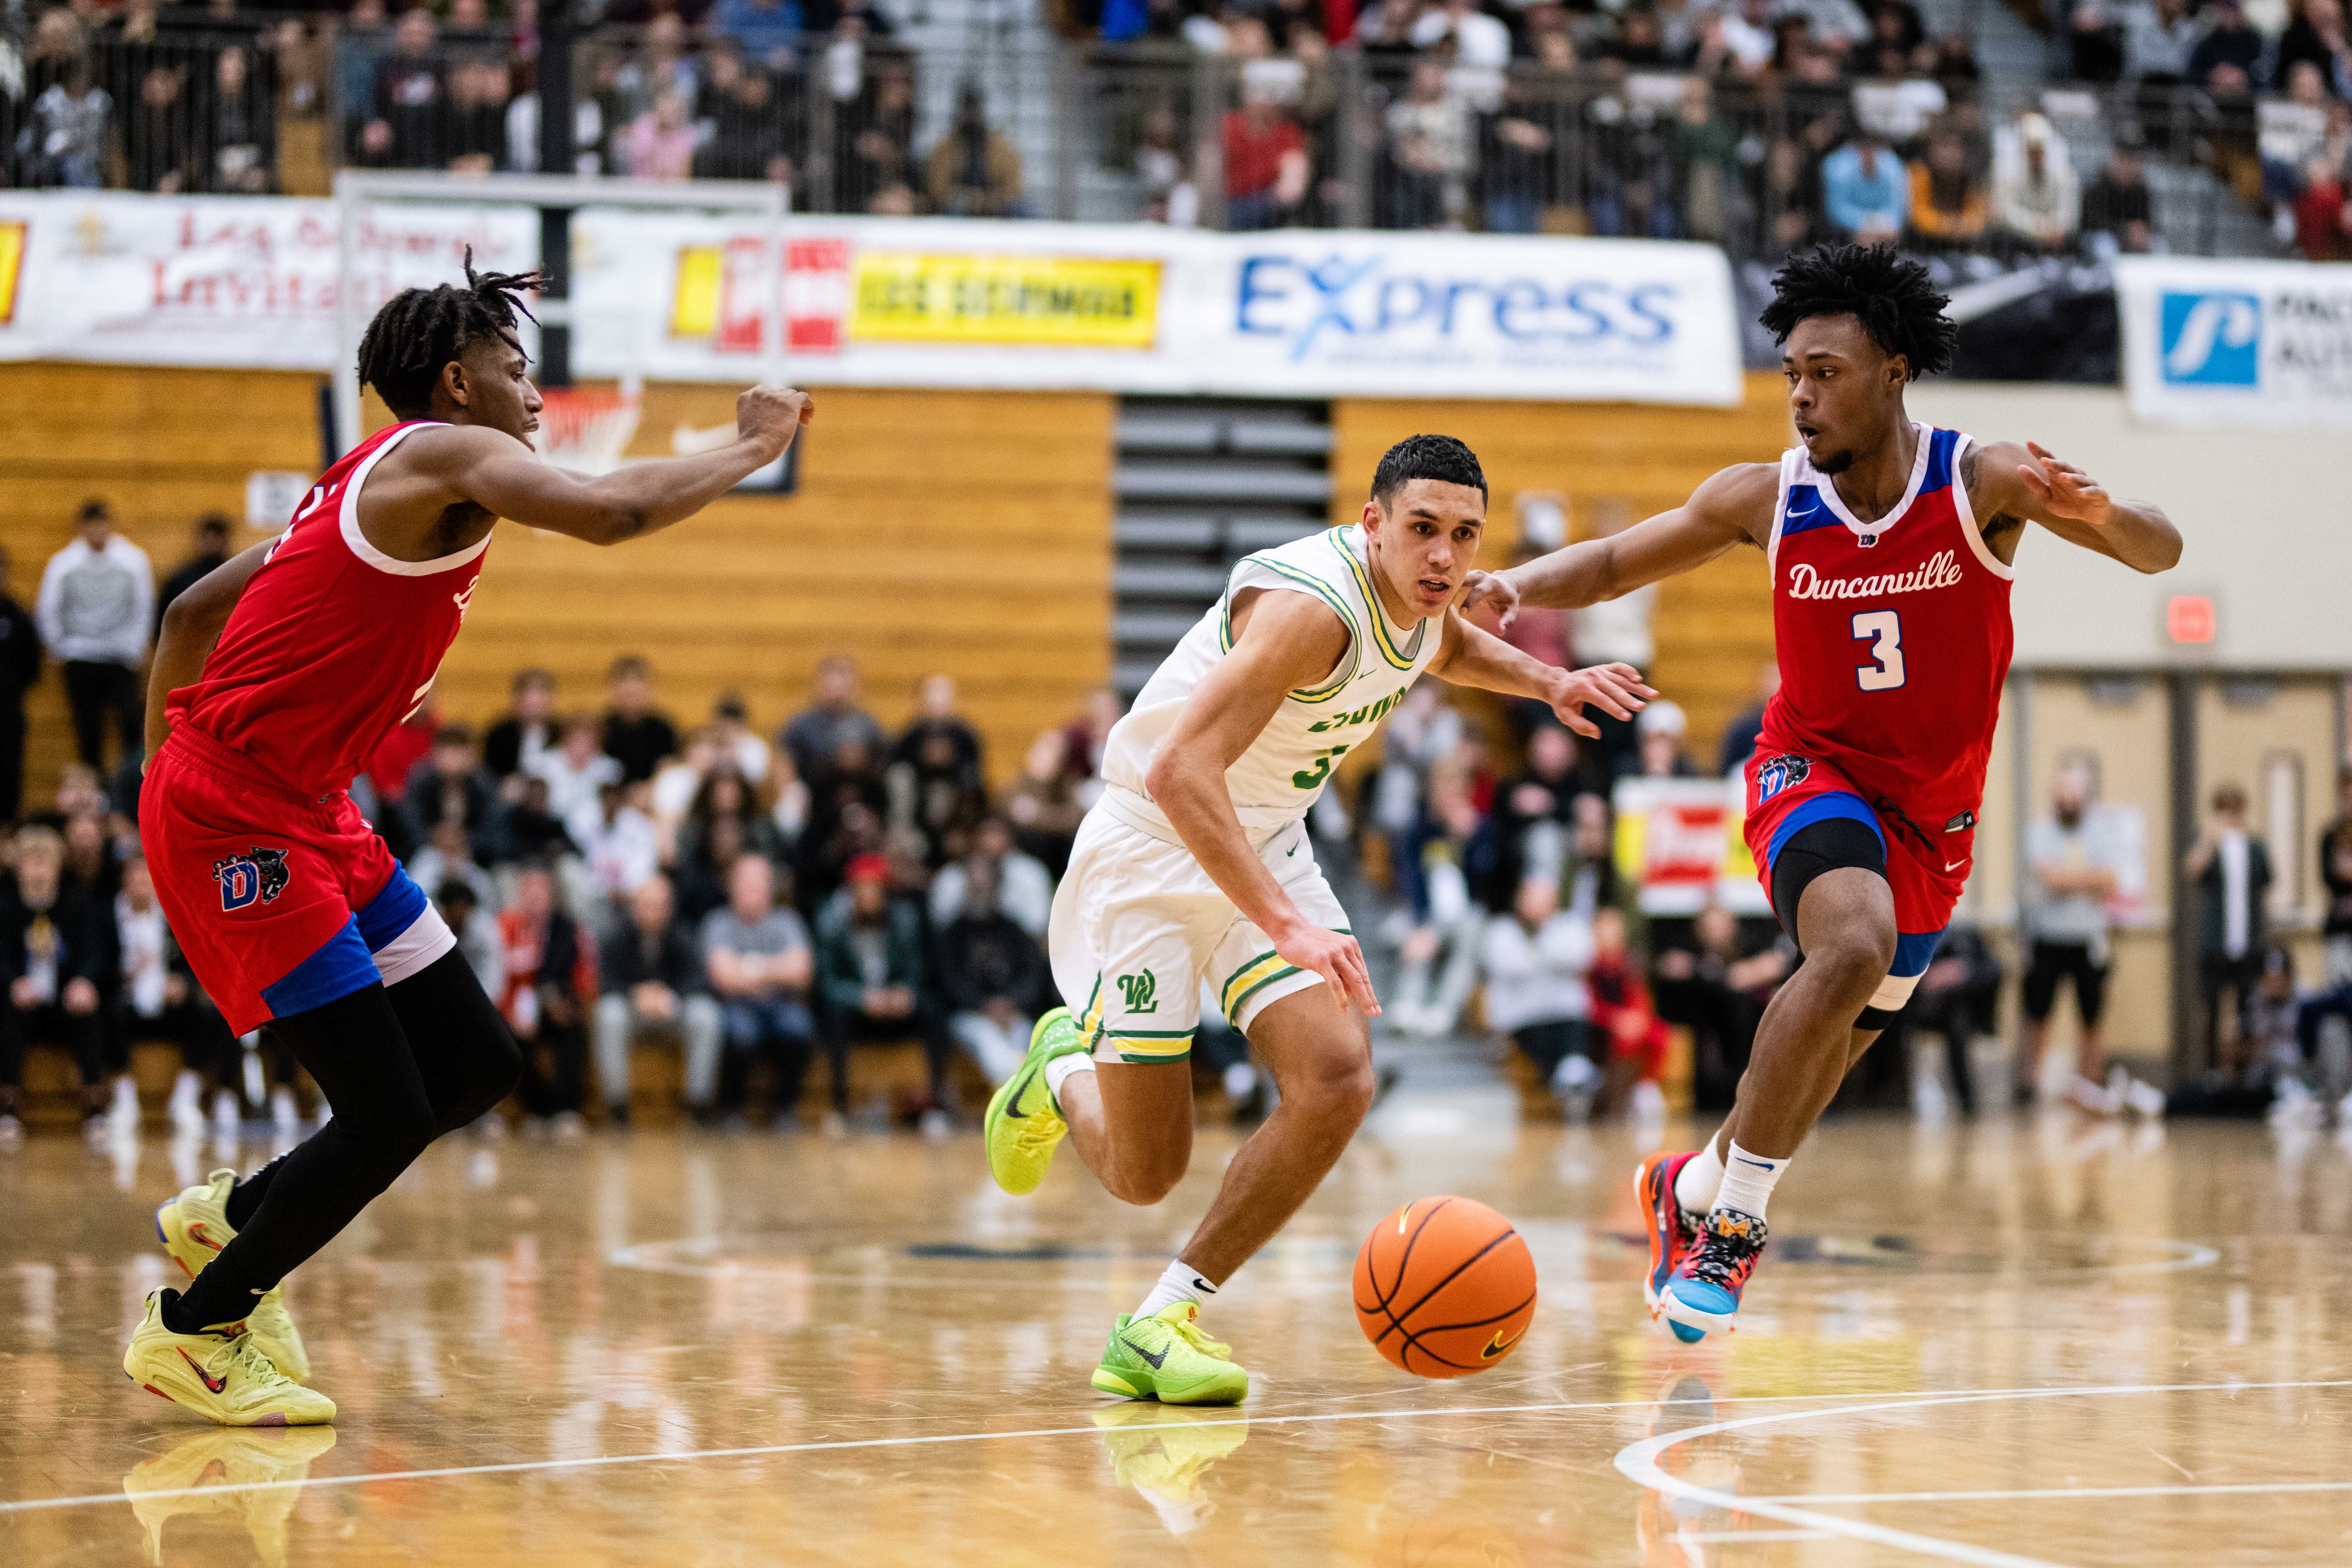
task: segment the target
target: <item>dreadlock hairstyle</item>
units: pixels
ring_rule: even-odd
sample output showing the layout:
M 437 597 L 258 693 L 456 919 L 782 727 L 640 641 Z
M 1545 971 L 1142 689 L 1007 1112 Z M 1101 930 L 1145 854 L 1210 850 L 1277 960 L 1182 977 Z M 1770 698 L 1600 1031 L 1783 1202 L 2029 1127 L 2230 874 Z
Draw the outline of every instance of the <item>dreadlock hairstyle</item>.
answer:
M 536 322 L 520 296 L 541 286 L 542 274 L 476 273 L 469 247 L 464 259 L 466 287 L 408 288 L 393 297 L 375 314 L 359 345 L 357 369 L 361 384 L 373 386 L 391 410 L 404 420 L 428 414 L 432 392 L 446 364 L 461 357 L 473 342 L 493 335 L 518 348 L 517 311 Z
M 1906 358 L 1910 380 L 1951 369 L 1958 327 L 1943 313 L 1949 299 L 1937 289 L 1925 266 L 1901 256 L 1891 244 L 1882 243 L 1866 247 L 1856 245 L 1822 246 L 1792 255 L 1774 278 L 1774 298 L 1759 315 L 1760 323 L 1782 344 L 1800 322 L 1815 316 L 1852 314 L 1881 352 Z

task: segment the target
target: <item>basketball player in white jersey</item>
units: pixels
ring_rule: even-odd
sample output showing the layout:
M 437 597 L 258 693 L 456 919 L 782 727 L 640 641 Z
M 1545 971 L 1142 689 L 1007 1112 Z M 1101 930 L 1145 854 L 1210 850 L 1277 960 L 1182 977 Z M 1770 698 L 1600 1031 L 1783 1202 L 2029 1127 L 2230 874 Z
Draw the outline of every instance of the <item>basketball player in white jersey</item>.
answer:
M 1202 980 L 1275 1076 L 1280 1105 L 1234 1156 L 1209 1214 L 1135 1311 L 1118 1318 L 1092 1384 L 1103 1392 L 1175 1404 L 1234 1404 L 1246 1396 L 1248 1375 L 1197 1328 L 1199 1306 L 1282 1226 L 1333 1165 L 1368 1110 L 1374 1091 L 1367 1021 L 1380 1010 L 1345 915 L 1318 868 L 1303 820 L 1344 755 L 1365 742 L 1420 675 L 1545 701 L 1579 733 L 1597 734 L 1584 706 L 1628 719 L 1653 693 L 1622 664 L 1571 672 L 1543 666 L 1454 613 L 1483 535 L 1487 487 L 1475 454 L 1452 437 L 1413 436 L 1382 457 L 1360 522 L 1255 554 L 1234 567 L 1225 595 L 1180 642 L 1107 741 L 1103 796 L 1083 823 L 1052 913 L 1048 947 L 1065 1006 L 1039 1021 L 1027 1058 L 990 1104 L 985 1139 L 992 1175 L 1011 1194 L 1034 1190 L 1066 1131 L 1108 1192 L 1138 1205 L 1158 1203 L 1187 1171 L 1193 1121 L 1189 1057 Z

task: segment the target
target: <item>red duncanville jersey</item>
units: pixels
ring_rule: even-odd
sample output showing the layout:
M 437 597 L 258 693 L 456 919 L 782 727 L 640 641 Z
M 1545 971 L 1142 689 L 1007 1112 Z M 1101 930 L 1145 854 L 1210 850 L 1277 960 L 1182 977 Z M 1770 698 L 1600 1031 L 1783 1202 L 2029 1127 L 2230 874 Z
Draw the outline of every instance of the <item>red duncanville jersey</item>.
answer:
M 345 789 L 390 728 L 424 700 L 469 606 L 489 536 L 465 551 L 424 563 L 394 560 L 368 542 L 358 526 L 359 494 L 375 462 L 425 422 L 411 422 L 380 431 L 331 467 L 305 499 L 261 567 L 250 577 L 197 684 L 173 690 L 166 701 L 171 719 L 250 759 L 265 775 L 304 795 L 328 795 Z
M 1834 765 L 1882 811 L 1889 803 L 1924 836 L 1963 832 L 1974 826 L 2013 640 L 2009 602 L 2012 574 L 1984 543 L 1958 470 L 1969 437 L 1916 424 L 1917 450 L 1906 497 L 1885 518 L 1858 522 L 1801 447 L 1785 453 L 1769 549 L 1781 689 L 1767 707 L 1759 753 L 1819 758 Z

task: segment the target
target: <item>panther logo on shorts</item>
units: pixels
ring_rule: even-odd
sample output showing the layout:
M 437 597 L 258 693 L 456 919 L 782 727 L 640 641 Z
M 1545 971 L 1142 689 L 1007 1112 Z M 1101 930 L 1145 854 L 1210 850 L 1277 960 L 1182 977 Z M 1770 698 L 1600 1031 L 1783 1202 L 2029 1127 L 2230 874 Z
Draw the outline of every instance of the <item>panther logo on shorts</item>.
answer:
M 220 889 L 222 908 L 226 912 L 244 908 L 258 900 L 266 904 L 273 900 L 286 889 L 290 876 L 283 849 L 257 847 L 250 847 L 243 856 L 231 857 L 214 862 L 213 874 Z
M 1768 801 L 1785 789 L 1804 781 L 1810 773 L 1810 762 L 1796 754 L 1782 754 L 1769 758 L 1758 772 L 1759 804 Z

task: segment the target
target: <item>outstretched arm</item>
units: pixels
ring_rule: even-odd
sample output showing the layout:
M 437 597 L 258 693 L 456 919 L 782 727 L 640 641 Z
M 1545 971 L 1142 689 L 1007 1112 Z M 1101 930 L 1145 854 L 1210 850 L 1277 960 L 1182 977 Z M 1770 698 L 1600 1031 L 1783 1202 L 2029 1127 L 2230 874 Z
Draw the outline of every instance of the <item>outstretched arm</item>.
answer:
M 172 690 L 197 683 L 248 579 L 259 569 L 278 540 L 275 538 L 247 549 L 212 571 L 173 601 L 163 614 L 151 668 L 144 731 L 144 756 L 151 763 L 169 735 L 165 704 Z
M 1572 671 L 1549 667 L 1450 611 L 1445 616 L 1442 647 L 1429 669 L 1450 683 L 1531 698 L 1549 703 L 1559 721 L 1576 732 L 1597 740 L 1600 731 L 1581 711 L 1587 703 L 1628 721 L 1656 692 L 1642 682 L 1639 671 L 1624 664 L 1601 665 Z
M 1288 692 L 1325 680 L 1347 652 L 1349 631 L 1331 609 L 1308 594 L 1276 589 L 1261 591 L 1250 604 L 1234 647 L 1198 685 L 1149 765 L 1146 783 L 1151 797 L 1213 881 L 1272 942 L 1286 963 L 1321 974 L 1342 1011 L 1354 1002 L 1370 1016 L 1380 1011 L 1360 949 L 1352 938 L 1307 921 L 1250 846 L 1234 809 L 1224 775 L 1274 718 Z M 1301 786 L 1312 789 L 1321 773 Z
M 586 478 L 545 465 L 520 440 L 481 426 L 451 426 L 422 431 L 411 437 L 401 479 L 445 491 L 450 503 L 470 502 L 501 518 L 599 544 L 615 544 L 669 526 L 693 515 L 784 453 L 800 427 L 814 418 L 814 403 L 805 392 L 761 384 L 738 396 L 738 439 L 708 454 L 635 463 L 598 478 Z
M 1473 574 L 1462 610 L 1494 609 L 1507 628 L 1519 606 L 1574 608 L 1614 598 L 1639 587 L 1697 567 L 1741 543 L 1763 544 L 1769 536 L 1778 489 L 1778 466 L 1773 464 L 1740 464 L 1720 470 L 1702 483 L 1683 506 L 1651 517 L 1611 537 L 1578 542 L 1500 574 Z
M 2183 543 L 2177 528 L 2156 504 L 2118 500 L 2078 468 L 2055 458 L 2039 444 L 1993 443 L 1971 447 L 1961 458 L 1961 477 L 1985 540 L 2005 563 L 2013 561 L 2025 521 L 2036 521 L 2070 542 L 2113 558 L 2147 574 L 2168 570 L 2179 560 Z

